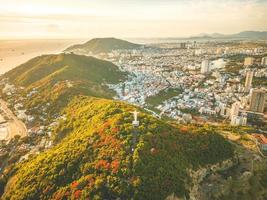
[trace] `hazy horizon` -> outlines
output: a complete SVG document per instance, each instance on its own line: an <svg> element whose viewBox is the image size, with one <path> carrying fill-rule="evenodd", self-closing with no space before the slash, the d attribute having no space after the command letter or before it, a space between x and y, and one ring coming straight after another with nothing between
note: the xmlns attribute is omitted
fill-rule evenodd
<svg viewBox="0 0 267 200"><path fill-rule="evenodd" d="M95 36L85 37L87 36L81 37L68 37L64 38L56 37L47 38L43 37L37 38L39 37L27 38L0 38L0 41L23 41L21 40L28 41L26 40L31 41L46 40L50 41L55 40L78 40L86 42L91 39L98 38L114 38L126 40L135 40L142 39L146 40L153 39L188 39L191 37L200 37L205 35L218 34L228 35L237 34L241 32L253 31L258 32L267 32L267 30L239 30L241 31L231 33L215 32L203 32L192 35L184 36L158 36L151 37L147 36L141 37L142 36L133 37L107 36L109 35L100 37Z"/></svg>
<svg viewBox="0 0 267 200"><path fill-rule="evenodd" d="M208 0L168 0L164 1L158 0L151 1L131 0L113 0L115 1L99 0L85 1L81 0L37 1L29 0L23 1L11 0L8 2L0 0L1 5L0 12L0 25L1 27L0 40L15 39L55 39L60 38L65 39L103 37L138 38L145 38L188 37L204 33L217 33L228 34L237 33L243 31L267 31L267 1L263 0L227 0L223 2Z"/></svg>

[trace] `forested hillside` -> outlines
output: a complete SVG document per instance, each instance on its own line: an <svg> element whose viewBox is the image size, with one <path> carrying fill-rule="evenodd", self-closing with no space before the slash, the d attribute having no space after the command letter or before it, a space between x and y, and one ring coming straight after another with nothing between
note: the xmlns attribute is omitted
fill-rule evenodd
<svg viewBox="0 0 267 200"><path fill-rule="evenodd" d="M9 180L4 194L2 198L15 200L26 199L30 200L45 199L128 199L132 196L136 199L163 199L172 194L181 197L187 195L190 179L187 173L187 169L196 169L203 166L220 162L233 156L233 146L212 129L194 126L174 126L148 115L141 110L139 115L140 125L137 130L138 140L133 156L133 164L131 169L131 155L130 151L133 129L131 122L133 121L132 113L136 108L121 102L80 96L75 98L65 110L66 120L62 119L55 131L54 136L58 144L51 149L17 165L12 176Z"/></svg>
<svg viewBox="0 0 267 200"><path fill-rule="evenodd" d="M96 97L109 98L115 97L115 92L109 89L105 84L117 83L126 79L127 74L119 70L118 67L110 62L90 57L72 54L61 54L57 55L46 55L37 57L21 65L6 73L4 76L8 78L10 82L19 87L21 86L25 87L22 91L25 97L25 105L28 110L37 107L37 111L42 105L49 103L52 106L47 110L53 111L57 111L66 106L69 101L76 95L84 95Z"/></svg>

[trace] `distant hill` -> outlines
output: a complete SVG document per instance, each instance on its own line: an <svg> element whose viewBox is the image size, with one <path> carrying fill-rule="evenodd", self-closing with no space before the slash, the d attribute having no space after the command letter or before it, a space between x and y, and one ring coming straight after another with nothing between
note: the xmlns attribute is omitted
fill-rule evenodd
<svg viewBox="0 0 267 200"><path fill-rule="evenodd" d="M208 34L203 33L199 35L191 37L192 40L192 38L205 39L217 39L215 38L224 39L222 38L229 39L267 39L267 31L244 31L239 33L233 34L222 34L218 33Z"/></svg>
<svg viewBox="0 0 267 200"><path fill-rule="evenodd" d="M266 39L267 37L267 31L243 31L245 32L236 33L238 34L227 35L226 37L242 38L260 39Z"/></svg>
<svg viewBox="0 0 267 200"><path fill-rule="evenodd" d="M54 133L56 137L60 137L59 144L51 149L17 165L10 176L2 198L3 200L12 199L20 200L53 199L61 200L66 199L136 199L159 200L166 199L170 194L182 198L187 195L191 180L188 174L189 169L195 170L208 165L220 162L233 157L233 146L211 128L189 126L177 127L152 117L139 110L140 127L136 131L138 140L133 156L133 161L131 165L131 153L130 153L133 129L132 124L133 117L131 112L137 108L121 102L85 97L76 97L65 110L66 120L61 121Z"/></svg>
<svg viewBox="0 0 267 200"><path fill-rule="evenodd" d="M37 57L27 62L4 74L14 85L25 87L25 97L31 93L31 95L26 97L26 107L30 109L34 108L35 106L39 107L44 104L49 103L55 109L48 109L55 112L66 105L72 97L78 95L84 95L96 97L109 98L115 97L115 92L109 89L104 83L118 83L126 78L126 73L120 71L117 66L110 62L90 57L72 54L60 54L58 55L46 55Z"/></svg>
<svg viewBox="0 0 267 200"><path fill-rule="evenodd" d="M113 51L111 50L128 49L136 49L141 47L142 45L131 43L127 41L114 38L95 38L83 44L74 45L66 49L65 52L73 52L75 53L77 51L87 53L97 54L102 53L107 53Z"/></svg>

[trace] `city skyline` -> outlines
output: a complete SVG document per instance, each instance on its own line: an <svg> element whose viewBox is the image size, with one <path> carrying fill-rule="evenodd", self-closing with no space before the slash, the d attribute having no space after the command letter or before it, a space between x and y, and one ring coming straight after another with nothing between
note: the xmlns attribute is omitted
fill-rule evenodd
<svg viewBox="0 0 267 200"><path fill-rule="evenodd" d="M0 22L1 28L0 39L19 39L23 38L27 39L38 38L77 38L100 37L121 37L125 38L136 37L187 37L204 33L212 33L217 32L227 34L250 30L261 31L267 30L266 14L267 5L267 1L257 0L230 0L222 2L207 0L200 0L180 1L174 0L162 1L158 0L154 1L140 1L126 0L128 1L116 0L111 2L106 0L94 1L87 2L80 0L55 1L50 0L37 2L32 0L22 1L12 0L8 2L1 2L0 14Z"/></svg>

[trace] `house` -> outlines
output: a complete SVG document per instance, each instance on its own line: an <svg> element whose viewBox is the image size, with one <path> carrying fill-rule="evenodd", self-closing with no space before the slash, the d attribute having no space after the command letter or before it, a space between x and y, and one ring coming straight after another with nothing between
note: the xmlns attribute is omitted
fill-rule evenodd
<svg viewBox="0 0 267 200"><path fill-rule="evenodd" d="M267 138L262 134L254 134L253 133L254 139L255 137L258 142L262 151L267 153Z"/></svg>

